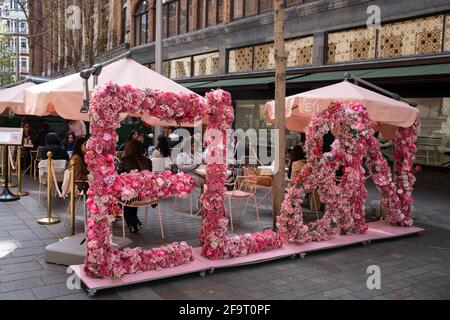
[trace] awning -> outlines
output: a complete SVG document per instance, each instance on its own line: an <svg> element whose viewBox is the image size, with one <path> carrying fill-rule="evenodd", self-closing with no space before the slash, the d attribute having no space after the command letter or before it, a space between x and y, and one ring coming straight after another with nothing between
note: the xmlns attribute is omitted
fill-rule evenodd
<svg viewBox="0 0 450 320"><path fill-rule="evenodd" d="M353 76L364 79L400 77L428 76L435 75L450 74L450 64L433 64L429 65L412 66L402 67L380 68L372 69L350 70L327 72L322 72L311 74L301 77L297 77L293 79L287 80L287 82L292 84L297 83L326 81L339 81L344 79L344 74L349 73Z"/></svg>
<svg viewBox="0 0 450 320"><path fill-rule="evenodd" d="M275 76L267 76L269 77L247 78L229 79L219 80L207 82L196 84L195 82L187 83L180 83L180 84L189 88L195 89L206 88L213 88L234 87L254 85L259 85L270 84L275 82ZM286 78L287 80L303 76L299 74L300 75L287 75Z"/></svg>

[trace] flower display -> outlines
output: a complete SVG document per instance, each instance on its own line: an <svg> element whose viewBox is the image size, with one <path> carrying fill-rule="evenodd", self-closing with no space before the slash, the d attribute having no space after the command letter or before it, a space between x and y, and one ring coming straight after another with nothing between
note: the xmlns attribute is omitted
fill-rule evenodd
<svg viewBox="0 0 450 320"><path fill-rule="evenodd" d="M206 184L205 189L201 197L203 222L199 238L202 244L202 254L211 259L216 259L231 258L279 248L283 245L283 238L281 234L270 230L229 237L227 233L228 220L225 214L224 200L226 175L226 167L225 163L226 151L225 131L230 128L234 118L231 97L228 92L221 90L216 90L206 94L206 109L205 114L208 120L208 129L215 129L222 132L223 141L220 146L215 145L215 147L208 151L207 159L215 159L212 161L208 162L206 169ZM218 150L223 150L221 155L213 154ZM207 145L210 139L205 138Z"/></svg>
<svg viewBox="0 0 450 320"><path fill-rule="evenodd" d="M127 201L137 198L152 201L173 196L184 197L193 192L195 184L191 176L184 173L173 174L169 171L157 173L147 171L118 174L115 167L116 153L115 147L118 140L116 129L120 127L119 113L143 113L162 119L180 121L196 121L201 119L205 106L204 99L194 94L178 94L147 90L143 91L126 86L120 86L109 83L104 86L98 86L91 101L90 114L92 135L87 144L88 151L85 158L90 174L90 187L87 193L88 197L87 204L89 215L87 225L87 256L85 262L85 272L92 277L116 278L128 273L171 267L190 262L193 256L192 249L186 242L174 243L149 250L138 248L127 248L122 251L112 247L112 232L110 224L114 216L120 212L119 201Z"/></svg>
<svg viewBox="0 0 450 320"><path fill-rule="evenodd" d="M389 165L381 154L379 141L374 137L374 132L370 125L368 114L364 106L358 103L346 105L335 103L314 115L306 131L306 139L305 148L307 156L307 163L293 179L295 185L289 189L285 197L277 223L280 232L290 241L302 243L327 239L339 230L354 233L364 233L367 229L364 203L367 192L364 186L366 180L363 164L367 167L380 193L382 206L387 211L387 220L397 226L412 226L410 211L413 199L411 194L417 168L413 166L413 159L418 121L410 128L399 128L395 140L396 150L395 154L397 177L394 183ZM303 224L302 204L306 191L318 190L321 202L325 204L325 212L323 218L308 224ZM330 152L322 153L323 137L330 130L336 137ZM337 169L342 169L342 176L337 179L336 174ZM332 228L332 222L336 227Z"/></svg>

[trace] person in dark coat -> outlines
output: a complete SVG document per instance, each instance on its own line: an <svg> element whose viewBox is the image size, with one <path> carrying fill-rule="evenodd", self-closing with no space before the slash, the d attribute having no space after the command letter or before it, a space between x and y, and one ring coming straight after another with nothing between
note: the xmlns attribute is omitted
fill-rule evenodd
<svg viewBox="0 0 450 320"><path fill-rule="evenodd" d="M130 140L125 146L118 169L118 174L128 172L132 170L136 170L140 171L147 170L152 171L152 165L151 161L142 154L142 142L135 140ZM127 225L131 232L135 233L139 231L142 226L142 224L137 215L138 208L125 206L124 209L124 215L125 221Z"/></svg>
<svg viewBox="0 0 450 320"><path fill-rule="evenodd" d="M42 149L42 151L41 156L40 154L41 159L47 159L47 154L50 150L53 154L52 159L57 160L64 160L69 161L69 157L67 152L61 144L61 141L57 134L53 132L51 132L47 134L45 148Z"/></svg>

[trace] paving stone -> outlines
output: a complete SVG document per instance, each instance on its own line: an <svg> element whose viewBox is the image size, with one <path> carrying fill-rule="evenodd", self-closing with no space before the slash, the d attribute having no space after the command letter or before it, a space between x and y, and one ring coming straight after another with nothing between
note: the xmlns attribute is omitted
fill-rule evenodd
<svg viewBox="0 0 450 320"><path fill-rule="evenodd" d="M31 289L33 293L36 297L38 299L47 299L65 295L72 294L79 290L74 289L74 290L69 289L68 290L67 285L64 281L64 283L60 283L48 285L37 287Z"/></svg>
<svg viewBox="0 0 450 320"><path fill-rule="evenodd" d="M11 292L4 293L0 293L0 300L36 300L36 298L33 294L31 290L27 289L26 290L22 290Z"/></svg>
<svg viewBox="0 0 450 320"><path fill-rule="evenodd" d="M6 282L2 281L0 284L0 292L6 293L4 292L18 291L23 289L27 289L37 287L43 285L43 282L38 278L30 278L26 279Z"/></svg>

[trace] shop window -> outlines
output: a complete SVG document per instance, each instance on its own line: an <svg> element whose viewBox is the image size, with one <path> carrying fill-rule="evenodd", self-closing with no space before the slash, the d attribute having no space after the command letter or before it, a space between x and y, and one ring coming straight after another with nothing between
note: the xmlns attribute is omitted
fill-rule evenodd
<svg viewBox="0 0 450 320"><path fill-rule="evenodd" d="M213 52L215 53L211 53L200 55L198 55L193 57L194 67L194 76L201 76L214 74L218 74L219 72L219 53L217 52Z"/></svg>
<svg viewBox="0 0 450 320"><path fill-rule="evenodd" d="M170 78L174 79L181 78L190 77L191 75L191 59L192 58L188 57L187 58L183 58L171 60L170 63Z"/></svg>

